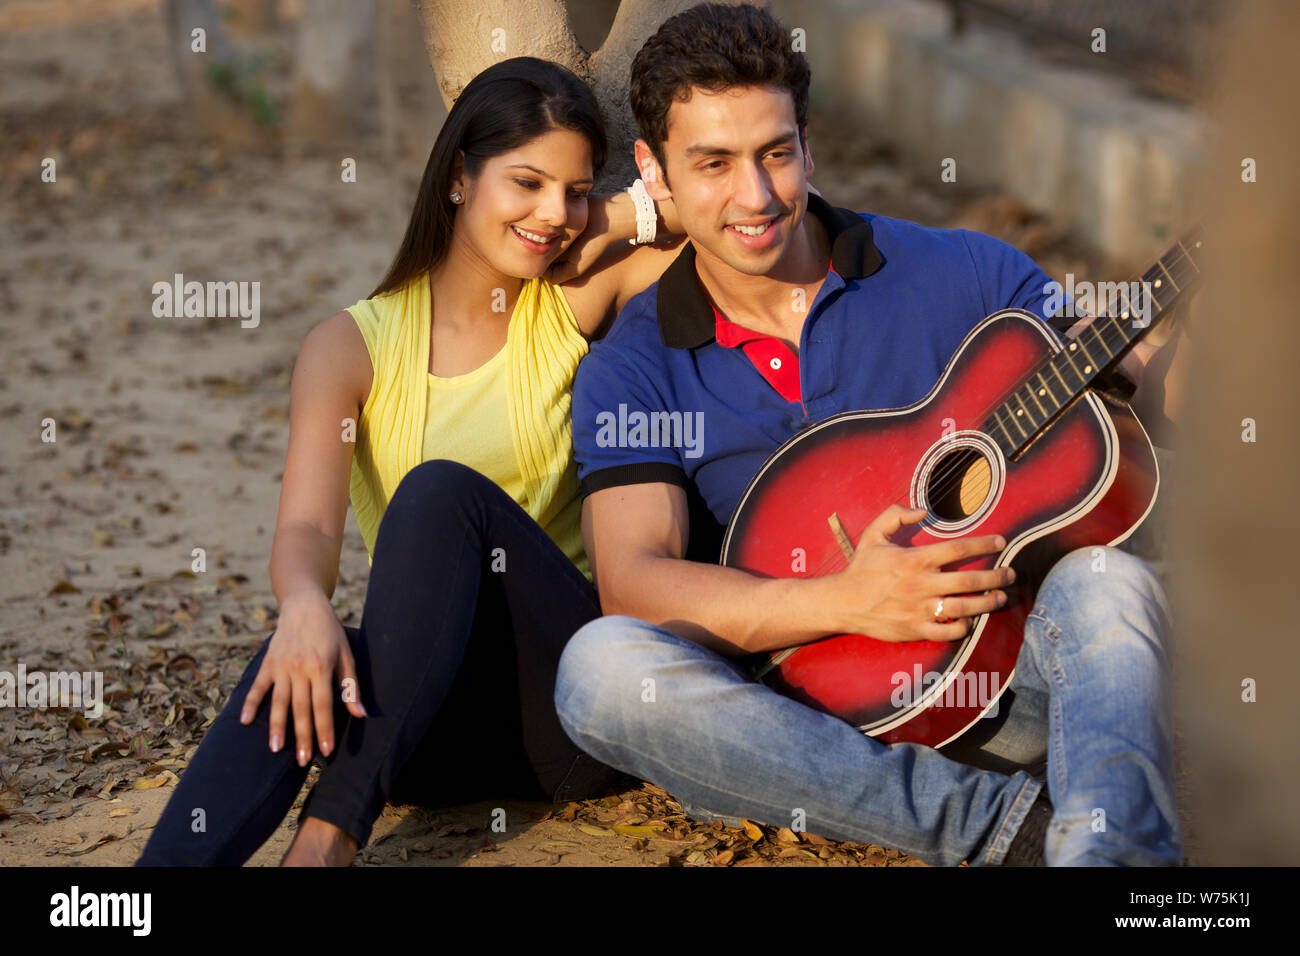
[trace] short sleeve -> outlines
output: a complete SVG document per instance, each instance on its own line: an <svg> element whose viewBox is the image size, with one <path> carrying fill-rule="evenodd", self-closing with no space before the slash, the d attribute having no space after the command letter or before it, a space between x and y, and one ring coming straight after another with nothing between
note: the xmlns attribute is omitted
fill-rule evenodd
<svg viewBox="0 0 1300 956"><path fill-rule="evenodd" d="M1067 317L1070 310L1064 309L1058 286L1031 258L1011 245L988 235L968 230L960 230L972 259L980 289L986 315L1008 308L1021 308L1041 317L1060 332L1077 320Z"/></svg>
<svg viewBox="0 0 1300 956"><path fill-rule="evenodd" d="M573 393L573 440L582 497L609 487L662 481L689 488L679 449L655 440L655 424L671 409L645 366L619 347L598 341L577 368Z"/></svg>
<svg viewBox="0 0 1300 956"><path fill-rule="evenodd" d="M967 230L960 230L974 263L986 312L990 314L1005 308L1022 308L1044 319L1062 337L1083 315L1075 311L1072 298L1028 256L1009 244L990 236ZM1099 379L1097 386L1105 394L1120 401L1127 401L1135 393L1135 386L1118 367L1111 369Z"/></svg>

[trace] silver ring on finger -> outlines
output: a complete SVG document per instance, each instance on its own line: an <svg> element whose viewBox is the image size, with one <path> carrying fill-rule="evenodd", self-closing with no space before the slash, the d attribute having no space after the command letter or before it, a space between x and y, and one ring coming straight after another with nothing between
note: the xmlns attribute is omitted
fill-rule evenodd
<svg viewBox="0 0 1300 956"><path fill-rule="evenodd" d="M934 616L937 622L945 624L953 623L955 619L943 615L944 600L941 597L934 612Z"/></svg>

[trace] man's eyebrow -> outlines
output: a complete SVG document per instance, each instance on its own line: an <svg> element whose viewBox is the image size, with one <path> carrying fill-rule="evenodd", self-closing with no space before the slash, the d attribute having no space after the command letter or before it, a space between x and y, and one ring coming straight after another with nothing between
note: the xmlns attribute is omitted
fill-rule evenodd
<svg viewBox="0 0 1300 956"><path fill-rule="evenodd" d="M512 169L520 168L529 170L546 179L555 180L556 177L544 171L526 164L514 164L505 168ZM575 184L594 184L594 179L590 178L584 178L572 181Z"/></svg>
<svg viewBox="0 0 1300 956"><path fill-rule="evenodd" d="M701 155L718 155L731 156L738 155L739 151L719 146L713 146L705 144L696 144L686 148L685 153L690 156ZM763 144L758 148L757 152L765 152L777 146L792 143L797 135L794 131L781 135Z"/></svg>

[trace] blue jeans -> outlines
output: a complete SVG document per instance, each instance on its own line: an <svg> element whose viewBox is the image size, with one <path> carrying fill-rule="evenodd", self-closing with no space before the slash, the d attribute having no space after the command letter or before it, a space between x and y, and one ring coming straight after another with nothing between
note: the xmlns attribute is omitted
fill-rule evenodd
<svg viewBox="0 0 1300 956"><path fill-rule="evenodd" d="M357 668L359 696L370 716L353 719L336 693L334 706L335 750L320 762L324 769L305 801L301 814L335 824L364 846L386 801L442 806L493 798L565 801L599 795L628 785L627 777L585 755L566 737L554 711L554 676L561 650L574 631L600 613L593 586L536 522L492 480L459 463L437 459L415 466L401 481L385 511L378 531L360 628L344 628ZM268 638L200 743L136 865L241 865L273 834L292 805L309 771L297 763L292 714L282 749L273 754L268 746L271 693L266 695L250 725L239 724L239 712L271 642Z"/></svg>
<svg viewBox="0 0 1300 956"><path fill-rule="evenodd" d="M1055 809L1044 850L1048 865L1179 865L1182 843L1176 805L1167 654L1168 608L1160 583L1145 562L1109 547L1072 552L1054 566L1038 591L998 731L974 746L964 736L942 751L918 744L883 744L842 721L778 694L750 677L744 666L657 626L626 616L601 617L580 628L562 654L556 685L557 713L571 739L594 757L672 792L693 819L737 824L740 817L776 826L795 825L829 838L873 843L899 849L932 865L999 865L1044 782L1035 776L1045 768Z"/></svg>

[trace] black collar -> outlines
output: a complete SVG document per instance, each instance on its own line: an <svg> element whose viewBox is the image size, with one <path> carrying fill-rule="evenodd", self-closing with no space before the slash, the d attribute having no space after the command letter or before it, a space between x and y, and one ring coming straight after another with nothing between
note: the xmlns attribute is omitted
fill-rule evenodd
<svg viewBox="0 0 1300 956"><path fill-rule="evenodd" d="M661 341L666 346L674 348L697 348L714 340L715 320L712 305L695 269L696 250L693 243L688 242L683 250L661 276L657 290L657 311ZM816 216L825 228L831 244L831 265L845 280L862 278L872 274L883 264L883 257L873 241L870 224L854 211L832 206L816 194L808 193L808 213Z"/></svg>

